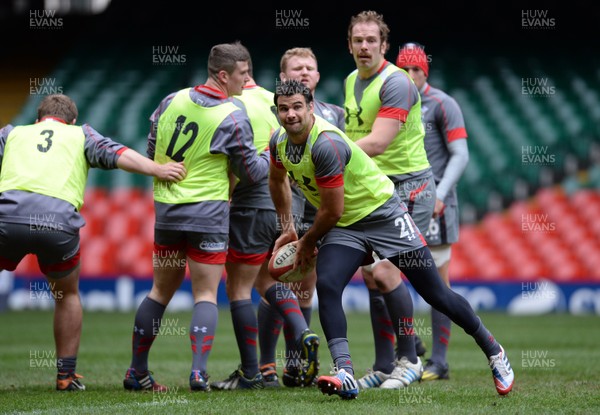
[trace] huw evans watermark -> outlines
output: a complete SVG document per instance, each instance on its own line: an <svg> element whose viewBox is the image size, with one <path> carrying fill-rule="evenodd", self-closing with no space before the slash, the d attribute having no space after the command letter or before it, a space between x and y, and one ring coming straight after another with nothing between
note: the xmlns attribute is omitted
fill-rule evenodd
<svg viewBox="0 0 600 415"><path fill-rule="evenodd" d="M29 27L32 29L63 29L63 17L56 17L56 10L29 10Z"/></svg>
<svg viewBox="0 0 600 415"><path fill-rule="evenodd" d="M556 359L551 357L548 350L525 350L521 352L522 356L521 363L522 368L527 369L551 369L556 367Z"/></svg>
<svg viewBox="0 0 600 415"><path fill-rule="evenodd" d="M521 214L521 232L537 232L548 233L556 231L556 223L549 220L548 214L530 213L532 214Z"/></svg>
<svg viewBox="0 0 600 415"><path fill-rule="evenodd" d="M276 28L289 29L304 29L308 28L310 23L309 18L303 16L303 11L298 9L292 10L275 10L275 24Z"/></svg>
<svg viewBox="0 0 600 415"><path fill-rule="evenodd" d="M537 146L522 146L521 151L521 160L523 165L547 166L556 164L556 155L549 152L549 147L536 145Z"/></svg>
<svg viewBox="0 0 600 415"><path fill-rule="evenodd" d="M186 54L180 53L180 46L170 45L157 45L152 47L152 61L153 65L183 65L187 63L187 58Z"/></svg>
<svg viewBox="0 0 600 415"><path fill-rule="evenodd" d="M29 291L30 297L29 295L30 300L36 300L47 301L54 300L58 301L62 300L64 295L61 290L56 290L56 282L37 281L35 282L30 282Z"/></svg>
<svg viewBox="0 0 600 415"><path fill-rule="evenodd" d="M285 214L277 217L276 230L280 232L284 229L282 223L292 223L297 233L304 233L310 228L311 224L309 223L304 223L303 216L292 214Z"/></svg>
<svg viewBox="0 0 600 415"><path fill-rule="evenodd" d="M174 386L164 390L159 391L157 390L153 390L152 397L152 403L155 404L165 405L178 404L187 404L188 400L186 396L182 395L179 386Z"/></svg>
<svg viewBox="0 0 600 415"><path fill-rule="evenodd" d="M30 233L55 233L60 232L64 230L63 224L57 219L57 215L53 213L41 213L37 214L30 214L29 223L29 227ZM38 147L45 148L39 144ZM45 151L39 150L43 152Z"/></svg>
<svg viewBox="0 0 600 415"><path fill-rule="evenodd" d="M525 78L521 78L521 94L532 97L545 98L554 96L556 93L556 87L550 84L548 78L544 77L536 77L532 78L529 77Z"/></svg>
<svg viewBox="0 0 600 415"><path fill-rule="evenodd" d="M426 319L422 318L410 318L406 317L399 320L399 336L406 336L415 335L423 338L432 336L432 328L426 324Z"/></svg>
<svg viewBox="0 0 600 415"><path fill-rule="evenodd" d="M35 350L29 349L29 368L58 368L62 367L62 359L57 359L56 351L52 350Z"/></svg>
<svg viewBox="0 0 600 415"><path fill-rule="evenodd" d="M432 256L425 257L425 252L422 250L415 250L413 251L405 252L400 255L398 265L401 269L405 268L414 269L416 268L425 269L433 267L435 266Z"/></svg>
<svg viewBox="0 0 600 415"><path fill-rule="evenodd" d="M285 350L287 351L276 350L276 367L301 367L305 363L300 350Z"/></svg>
<svg viewBox="0 0 600 415"><path fill-rule="evenodd" d="M171 196L175 198L184 196L182 191L181 186L173 182L157 181L153 183L153 193L156 198L163 198Z"/></svg>
<svg viewBox="0 0 600 415"><path fill-rule="evenodd" d="M408 387L403 387L399 389L399 399L398 401L399 405L431 404L433 401L432 392L422 387L414 386Z"/></svg>
<svg viewBox="0 0 600 415"><path fill-rule="evenodd" d="M536 282L523 282L521 289L521 297L525 299L546 300L553 300L558 298L559 294L556 290L554 285L549 283L545 281L538 281Z"/></svg>
<svg viewBox="0 0 600 415"><path fill-rule="evenodd" d="M169 336L187 336L188 330L186 326L181 326L178 318L163 318L161 319L153 319L152 325L153 329L152 335Z"/></svg>
<svg viewBox="0 0 600 415"><path fill-rule="evenodd" d="M275 283L276 291L276 297L277 301L284 300L307 300L311 298L311 291L304 289L303 291L301 282L279 282L279 281Z"/></svg>
<svg viewBox="0 0 600 415"><path fill-rule="evenodd" d="M554 17L549 17L549 10L521 10L521 25L523 29L539 29L543 30L554 29L556 28L556 21Z"/></svg>
<svg viewBox="0 0 600 415"><path fill-rule="evenodd" d="M409 180L399 184L397 188L398 192L403 200L409 200L417 203L417 201L425 201L434 199L436 196L435 194L428 185L431 179L417 179L415 180Z"/></svg>
<svg viewBox="0 0 600 415"><path fill-rule="evenodd" d="M176 250L161 250L153 252L152 262L153 260L153 268L158 269L180 269L186 267L187 262L185 257L180 257L180 251Z"/></svg>
<svg viewBox="0 0 600 415"><path fill-rule="evenodd" d="M59 94L63 94L63 88L61 85L57 85L57 82L55 78L48 77L40 78L35 77L33 78L29 78L29 91L30 95L44 95Z"/></svg>

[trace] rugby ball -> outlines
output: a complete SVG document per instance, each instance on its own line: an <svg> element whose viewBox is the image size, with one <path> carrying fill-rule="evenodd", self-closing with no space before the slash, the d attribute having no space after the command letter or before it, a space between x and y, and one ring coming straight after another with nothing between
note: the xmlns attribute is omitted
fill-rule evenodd
<svg viewBox="0 0 600 415"><path fill-rule="evenodd" d="M297 250L296 246L296 242L291 242L285 245L284 245L274 252L269 261L268 268L270 275L276 280L282 282L296 282L302 280L304 276L299 269L294 270L294 264L296 260L296 254Z"/></svg>

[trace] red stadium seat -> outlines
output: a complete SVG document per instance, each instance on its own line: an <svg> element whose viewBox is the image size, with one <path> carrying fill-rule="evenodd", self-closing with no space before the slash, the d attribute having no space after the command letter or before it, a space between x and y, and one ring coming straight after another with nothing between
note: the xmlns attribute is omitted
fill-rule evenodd
<svg viewBox="0 0 600 415"><path fill-rule="evenodd" d="M450 281L465 281L473 279L477 277L477 271L472 265L468 257L467 257L458 249L454 249L457 247L453 245L452 252L452 258L450 264L449 271Z"/></svg>
<svg viewBox="0 0 600 415"><path fill-rule="evenodd" d="M490 213L481 222L481 227L479 231L473 226L465 233L461 227L461 240L465 249L483 277L488 279L496 271L501 278L534 278L545 277L560 281L577 281L587 278L594 278L599 273L592 270L596 263L597 251L596 235L600 235L600 223L596 218L600 215L596 211L596 201L600 199L598 192L585 192L570 199L560 188L541 189L532 202L516 202L511 206L506 215L502 213ZM486 253L489 247L481 248L491 241L495 254ZM493 258L499 254L505 264L498 264ZM486 262L490 262L487 269L482 269Z"/></svg>
<svg viewBox="0 0 600 415"><path fill-rule="evenodd" d="M508 210L508 215L513 223L520 225L524 219L533 214L540 213L537 203L533 202L517 201L512 204Z"/></svg>
<svg viewBox="0 0 600 415"><path fill-rule="evenodd" d="M147 241L140 237L128 239L118 250L117 255L117 266L120 273L124 273L136 277L152 277L153 270L152 255L153 245L152 241Z"/></svg>
<svg viewBox="0 0 600 415"><path fill-rule="evenodd" d="M147 259L145 258L141 258L133 264L132 268L131 275L136 278L145 278L150 279L153 277L153 273L152 258Z"/></svg>
<svg viewBox="0 0 600 415"><path fill-rule="evenodd" d="M590 279L589 274L585 268L575 260L573 260L562 263L561 262L561 266L554 269L552 271L553 280L559 282L571 282L584 281Z"/></svg>
<svg viewBox="0 0 600 415"><path fill-rule="evenodd" d="M85 193L86 197L84 200L84 204L81 210L82 217L87 220L92 218L96 218L102 221L111 216L113 209L112 205L108 197L108 193L102 189L93 189ZM91 233L97 234L95 227Z"/></svg>
<svg viewBox="0 0 600 415"><path fill-rule="evenodd" d="M39 276L43 275L40 270L39 266L37 262L37 257L32 254L28 254L21 260L15 271L15 275L22 276Z"/></svg>
<svg viewBox="0 0 600 415"><path fill-rule="evenodd" d="M587 270L587 274L590 280L597 281L595 282L600 282L600 256L597 255L598 249L593 256L589 256L586 260ZM600 248L599 246L596 246L596 249Z"/></svg>
<svg viewBox="0 0 600 415"><path fill-rule="evenodd" d="M128 212L130 215L139 217L144 219L148 217L153 220L154 215L154 211L153 204L148 203L147 199L143 198L138 199L132 200L129 204L124 210Z"/></svg>
<svg viewBox="0 0 600 415"><path fill-rule="evenodd" d="M588 238L573 246L575 254L581 265L585 267L590 279L597 280L600 278L600 257L597 252L600 252L600 243L596 242L594 239Z"/></svg>
<svg viewBox="0 0 600 415"><path fill-rule="evenodd" d="M81 274L84 278L86 276L95 277L112 276L116 275L116 251L115 244L107 238L100 236L91 238L82 248L81 253Z"/></svg>
<svg viewBox="0 0 600 415"><path fill-rule="evenodd" d="M155 219L154 214L144 217L140 225L140 235L144 240L152 242L154 241L154 231Z"/></svg>
<svg viewBox="0 0 600 415"><path fill-rule="evenodd" d="M600 197L600 193L593 190L584 189L578 191L571 197L570 201L572 205L579 209L583 209L590 205L598 206L598 201Z"/></svg>
<svg viewBox="0 0 600 415"><path fill-rule="evenodd" d="M84 214L84 218L87 224L80 229L80 238L82 241L102 234L104 230L105 226L105 219L102 217L91 212L87 212L87 214Z"/></svg>
<svg viewBox="0 0 600 415"><path fill-rule="evenodd" d="M559 188L542 188L537 192L536 197L537 200L540 204L540 209L544 211L546 206L560 204L564 204L568 203L566 195L563 189Z"/></svg>
<svg viewBox="0 0 600 415"><path fill-rule="evenodd" d="M113 206L117 210L127 210L130 205L136 201L141 200L143 196L142 190L138 188L128 187L121 187L112 189L109 195L110 200Z"/></svg>
<svg viewBox="0 0 600 415"><path fill-rule="evenodd" d="M513 271L508 267L501 261L497 260L498 261L490 261L482 268L479 271L482 280L489 281L507 280L513 276Z"/></svg>
<svg viewBox="0 0 600 415"><path fill-rule="evenodd" d="M106 220L104 235L110 240L118 244L122 244L132 237L138 236L140 229L140 223L143 218L131 215L127 211L114 213Z"/></svg>
<svg viewBox="0 0 600 415"><path fill-rule="evenodd" d="M483 280L494 280L507 277L511 275L511 270L504 260L501 254L493 247L487 244L481 243L478 245L474 246L469 249L472 254L470 258L473 266L476 267L477 273Z"/></svg>
<svg viewBox="0 0 600 415"><path fill-rule="evenodd" d="M101 201L108 199L108 193L106 189L97 187L90 187L86 189L84 196L84 207L87 205L93 205Z"/></svg>
<svg viewBox="0 0 600 415"><path fill-rule="evenodd" d="M139 213L139 217L141 218L140 225L140 234L145 240L153 242L154 238L154 234L155 214L153 194L151 190L142 193L142 197L133 210Z"/></svg>
<svg viewBox="0 0 600 415"><path fill-rule="evenodd" d="M600 215L600 192L589 190L581 190L573 195L571 202L572 205L576 211L584 226L594 229L594 223L597 222ZM596 239L600 241L600 232L594 232Z"/></svg>

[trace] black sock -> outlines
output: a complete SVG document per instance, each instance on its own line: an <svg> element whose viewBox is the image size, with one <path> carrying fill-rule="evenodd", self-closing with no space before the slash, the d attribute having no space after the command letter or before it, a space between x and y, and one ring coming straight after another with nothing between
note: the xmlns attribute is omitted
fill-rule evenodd
<svg viewBox="0 0 600 415"><path fill-rule="evenodd" d="M494 336L490 333L480 320L480 325L476 331L471 334L484 353L488 358L501 352L499 343L495 340Z"/></svg>
<svg viewBox="0 0 600 415"><path fill-rule="evenodd" d="M338 370L343 369L352 375L354 375L353 365L351 359L349 350L348 339L346 338L335 338L328 341L328 346L335 366Z"/></svg>
<svg viewBox="0 0 600 415"><path fill-rule="evenodd" d="M310 327L310 325L312 314L312 306L307 306L309 307L300 307L301 311L303 315L307 326Z"/></svg>
<svg viewBox="0 0 600 415"><path fill-rule="evenodd" d="M372 326L375 349L375 362L373 365L373 371L380 371L387 374L391 373L394 367L395 354L394 349L396 336L394 331L394 327L390 318L383 294L378 290L369 289L370 308L371 326Z"/></svg>
<svg viewBox="0 0 600 415"><path fill-rule="evenodd" d="M412 299L405 284L401 283L400 285L388 293L383 294L387 308L389 314L396 333L397 346L396 353L398 358L406 357L413 364L417 362L417 357L414 340L413 313L413 306Z"/></svg>
<svg viewBox="0 0 600 415"><path fill-rule="evenodd" d="M77 356L71 356L67 357L58 357L56 364L58 373L63 374L69 374L71 375L75 373L76 367Z"/></svg>
<svg viewBox="0 0 600 415"><path fill-rule="evenodd" d="M441 364L446 364L446 354L451 332L451 320L444 314L433 308L431 309L432 327L432 335L433 339L432 344L432 351L431 360Z"/></svg>
<svg viewBox="0 0 600 415"><path fill-rule="evenodd" d="M285 284L277 283L265 291L265 298L271 306L275 308L283 318L285 323L289 325L294 334L295 340L299 339L303 331L308 327L299 305L298 301L294 293Z"/></svg>
<svg viewBox="0 0 600 415"><path fill-rule="evenodd" d="M275 354L279 336L283 324L283 320L275 308L271 306L265 301L261 299L258 310L258 336L260 352L260 364L261 366L272 363L276 363L276 359Z"/></svg>
<svg viewBox="0 0 600 415"><path fill-rule="evenodd" d="M258 327L256 312L250 299L234 301L230 303L231 314L236 338L241 360L242 370L246 378L251 379L258 373L257 343Z"/></svg>

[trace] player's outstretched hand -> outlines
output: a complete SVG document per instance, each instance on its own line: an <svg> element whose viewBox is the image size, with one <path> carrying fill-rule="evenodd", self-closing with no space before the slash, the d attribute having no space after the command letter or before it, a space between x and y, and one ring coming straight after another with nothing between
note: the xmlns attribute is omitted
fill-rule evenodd
<svg viewBox="0 0 600 415"><path fill-rule="evenodd" d="M165 164L159 165L156 175L157 178L164 181L175 182L181 181L186 177L187 171L183 163L184 162L169 162Z"/></svg>

